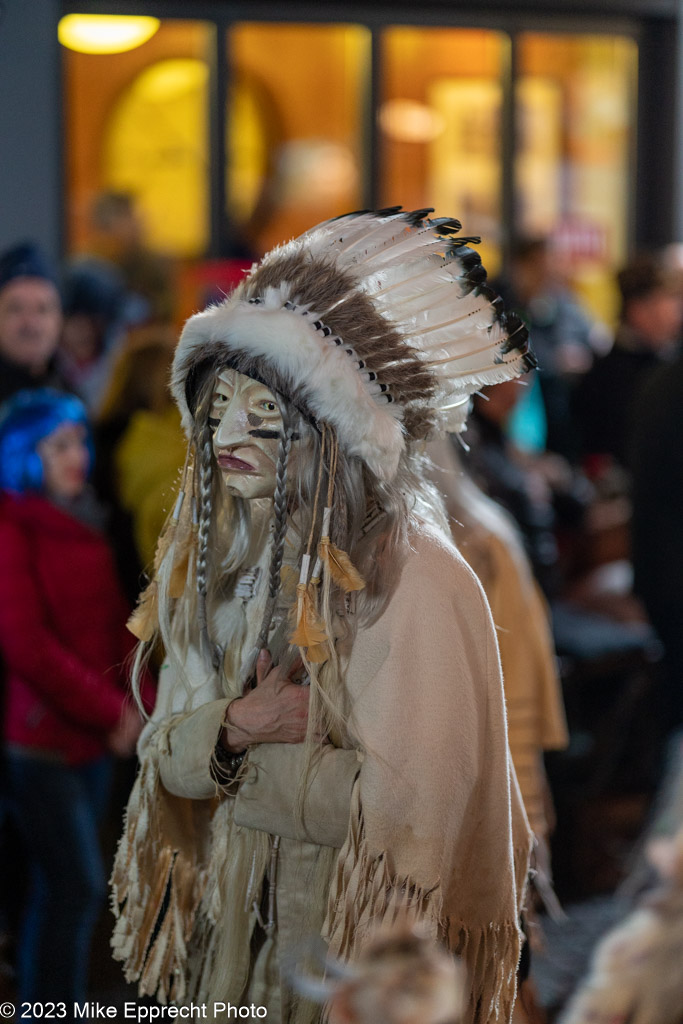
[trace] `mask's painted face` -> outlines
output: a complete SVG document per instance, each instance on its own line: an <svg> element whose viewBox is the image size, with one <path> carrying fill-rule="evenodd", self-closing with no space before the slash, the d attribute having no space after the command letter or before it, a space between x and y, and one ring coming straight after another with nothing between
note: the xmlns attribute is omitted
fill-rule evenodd
<svg viewBox="0 0 683 1024"><path fill-rule="evenodd" d="M213 433L213 448L217 463L229 493L245 499L271 497L275 494L277 457L283 422L275 396L264 384L231 369L225 369L216 375L209 416L209 424Z"/></svg>

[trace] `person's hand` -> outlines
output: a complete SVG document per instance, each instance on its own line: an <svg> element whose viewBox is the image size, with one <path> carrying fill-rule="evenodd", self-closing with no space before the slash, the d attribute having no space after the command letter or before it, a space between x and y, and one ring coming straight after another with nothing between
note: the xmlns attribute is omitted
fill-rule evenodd
<svg viewBox="0 0 683 1024"><path fill-rule="evenodd" d="M136 744L143 727L143 720L138 710L134 705L126 703L117 724L107 737L107 744L111 752L117 756L123 758L129 757L135 752Z"/></svg>
<svg viewBox="0 0 683 1024"><path fill-rule="evenodd" d="M268 650L262 650L258 657L256 668L257 683L255 687L229 705L224 727L221 734L221 743L228 752L236 753L255 743L300 743L305 739L308 720L309 688L291 682L291 678L300 668L296 663L286 675L279 666L274 667Z"/></svg>

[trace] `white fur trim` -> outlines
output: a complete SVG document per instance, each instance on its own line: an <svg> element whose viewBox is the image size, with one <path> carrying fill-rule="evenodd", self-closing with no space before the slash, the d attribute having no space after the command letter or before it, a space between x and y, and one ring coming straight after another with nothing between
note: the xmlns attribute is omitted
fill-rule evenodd
<svg viewBox="0 0 683 1024"><path fill-rule="evenodd" d="M283 304L287 299L286 289L269 289L262 303L252 304L234 296L217 306L212 306L188 320L181 335L174 361L172 380L172 391L181 411L185 429L189 433L192 421L185 397L185 382L198 348L215 343L265 359L283 376L291 381L294 391L303 395L308 406L317 418L333 426L345 453L361 458L378 479L390 479L395 475L404 443L402 425L386 406L380 406L372 399L359 372L343 348L335 346L311 327L316 316L284 309Z"/></svg>

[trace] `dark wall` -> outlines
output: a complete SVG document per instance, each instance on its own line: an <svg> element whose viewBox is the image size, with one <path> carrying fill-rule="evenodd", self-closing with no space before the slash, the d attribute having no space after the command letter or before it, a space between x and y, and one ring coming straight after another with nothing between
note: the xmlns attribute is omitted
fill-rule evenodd
<svg viewBox="0 0 683 1024"><path fill-rule="evenodd" d="M553 14L591 16L598 18L614 16L676 17L680 0L475 0L429 0L419 4L412 0L328 0L297 0L297 4L274 0L196 0L192 4L185 0L61 0L64 11L100 11L108 13L153 13L159 16L213 17L222 15L237 19L267 17L288 19L296 7L296 17L314 18L324 12L325 16L348 20L366 17L372 19L373 14L380 12L384 18L391 19L400 13L418 24L423 13L427 18L437 12L445 19L464 15L477 17L483 10L505 16L511 13L545 15Z"/></svg>
<svg viewBox="0 0 683 1024"><path fill-rule="evenodd" d="M54 260L60 252L60 151L61 108L57 30L60 8L58 0L4 0L0 5L0 251L19 240L31 239L39 242Z"/></svg>
<svg viewBox="0 0 683 1024"><path fill-rule="evenodd" d="M677 199L679 170L677 163L678 124L677 79L679 75L677 25L675 19L645 20L640 41L638 96L639 117L638 122L637 156L638 176L636 194L636 242L643 247L654 247L676 240L678 232L676 203Z"/></svg>

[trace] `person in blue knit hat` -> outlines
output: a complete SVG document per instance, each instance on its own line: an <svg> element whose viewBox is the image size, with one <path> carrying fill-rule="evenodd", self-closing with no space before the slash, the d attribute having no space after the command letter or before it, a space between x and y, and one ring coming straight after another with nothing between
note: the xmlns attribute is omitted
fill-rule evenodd
<svg viewBox="0 0 683 1024"><path fill-rule="evenodd" d="M143 722L127 695L127 661L133 642L125 627L129 609L118 582L113 556L105 534L103 511L89 492L88 478L92 461L92 442L85 408L77 397L46 388L19 392L0 408L0 654L4 675L4 712L0 738L3 747L4 801L28 875L20 919L17 959L17 1003L31 1003L27 1019L36 1021L38 1005L65 1004L67 1021L73 1019L73 1005L85 1003L90 945L96 919L106 896L106 869L99 846L98 827L107 806L113 756L130 757Z"/></svg>
<svg viewBox="0 0 683 1024"><path fill-rule="evenodd" d="M54 365L54 358L59 340L62 324L61 300L53 271L44 255L36 245L28 242L14 246L0 255L0 403L20 390L48 386L64 389L64 384Z"/></svg>

